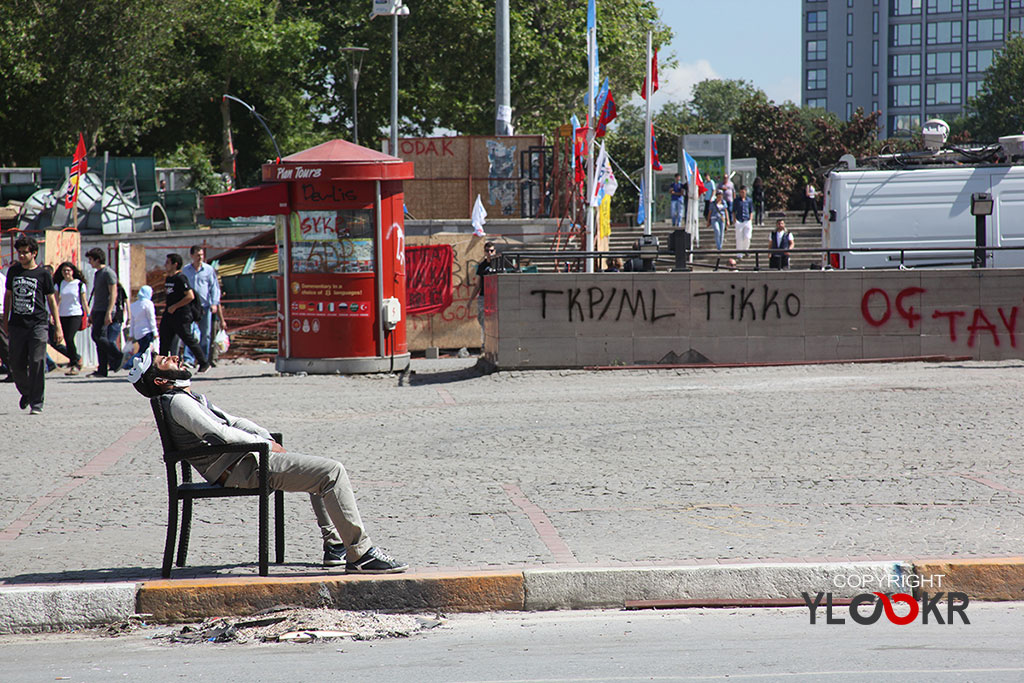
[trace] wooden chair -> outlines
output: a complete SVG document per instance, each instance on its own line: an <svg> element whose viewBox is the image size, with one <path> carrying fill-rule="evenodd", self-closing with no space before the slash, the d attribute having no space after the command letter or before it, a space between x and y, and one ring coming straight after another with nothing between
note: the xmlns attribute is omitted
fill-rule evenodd
<svg viewBox="0 0 1024 683"><path fill-rule="evenodd" d="M270 444L230 444L202 447L183 450L177 449L171 438L166 419L170 396L165 395L151 398L151 405L161 439L168 483L168 521L162 572L163 578L169 578L178 524L178 504L181 500L181 530L176 563L178 567L185 566L190 534L193 499L247 496L257 496L259 500L259 575L268 576L269 506L268 460L270 451ZM219 453L247 453L256 451L259 456L259 487L254 489L234 488L204 482L192 482L191 467L186 458ZM284 563L284 492L274 490L276 563ZM274 440L281 445L283 436L279 433L271 433ZM181 482L178 481L176 465L181 464Z"/></svg>

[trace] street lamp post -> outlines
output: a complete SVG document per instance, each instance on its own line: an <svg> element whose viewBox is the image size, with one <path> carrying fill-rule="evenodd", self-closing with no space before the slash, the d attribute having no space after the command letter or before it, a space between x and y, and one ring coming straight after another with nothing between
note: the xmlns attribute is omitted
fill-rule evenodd
<svg viewBox="0 0 1024 683"><path fill-rule="evenodd" d="M394 156L398 155L397 141L398 119L398 17L409 15L409 8L403 5L403 0L374 0L371 16L371 20L377 16L393 16L392 37L392 63L391 86L391 133L389 147L389 153Z"/></svg>
<svg viewBox="0 0 1024 683"><path fill-rule="evenodd" d="M360 71L364 53L368 51L368 48L362 47L349 46L341 48L342 52L350 53L349 76L352 90L353 108L353 142L359 145L358 126L358 109L357 88Z"/></svg>

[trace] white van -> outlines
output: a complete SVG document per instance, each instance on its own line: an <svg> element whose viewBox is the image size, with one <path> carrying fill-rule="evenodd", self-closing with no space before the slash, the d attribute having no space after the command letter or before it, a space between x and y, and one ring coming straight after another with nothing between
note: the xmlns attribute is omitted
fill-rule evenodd
<svg viewBox="0 0 1024 683"><path fill-rule="evenodd" d="M986 246L1024 246L1024 165L1007 165L923 167L894 170L837 170L830 173L825 182L823 247L827 249L885 249L881 252L830 254L824 264L836 268L895 268L901 265L900 248L963 247L963 252L906 252L902 263L907 267L946 265L969 267L973 260L976 218L971 213L972 193L990 193L994 202L993 213L987 219ZM1024 250L987 251L986 267L1024 267Z"/></svg>

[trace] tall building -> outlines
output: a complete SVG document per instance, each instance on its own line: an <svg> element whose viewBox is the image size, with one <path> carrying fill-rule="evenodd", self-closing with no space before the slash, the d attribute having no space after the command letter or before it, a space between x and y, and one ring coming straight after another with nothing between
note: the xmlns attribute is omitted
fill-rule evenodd
<svg viewBox="0 0 1024 683"><path fill-rule="evenodd" d="M802 0L803 106L823 108L847 120L859 106L866 111L881 111L882 137L918 131L925 120L934 117L950 120L965 111L968 99L975 95L994 56L1011 33L1023 31L1024 0Z"/></svg>

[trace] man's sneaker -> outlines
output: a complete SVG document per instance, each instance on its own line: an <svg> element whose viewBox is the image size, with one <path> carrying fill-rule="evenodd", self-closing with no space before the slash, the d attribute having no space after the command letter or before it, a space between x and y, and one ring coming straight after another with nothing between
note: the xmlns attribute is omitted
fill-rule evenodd
<svg viewBox="0 0 1024 683"><path fill-rule="evenodd" d="M42 413L43 411L42 406L33 406L30 411L29 415L37 415Z"/></svg>
<svg viewBox="0 0 1024 683"><path fill-rule="evenodd" d="M29 400L27 397L23 396L20 399L19 403L19 407L23 410L29 406Z"/></svg>
<svg viewBox="0 0 1024 683"><path fill-rule="evenodd" d="M346 574L379 574L400 573L408 570L408 565L400 562L391 557L377 547L371 547L364 555L354 562L347 562L346 567Z"/></svg>
<svg viewBox="0 0 1024 683"><path fill-rule="evenodd" d="M211 365L208 361L199 365L198 369L198 373L204 373L210 369Z"/></svg>
<svg viewBox="0 0 1024 683"><path fill-rule="evenodd" d="M326 546L324 552L323 567L331 567L340 566L346 564L346 550L344 544L339 544L332 546Z"/></svg>

